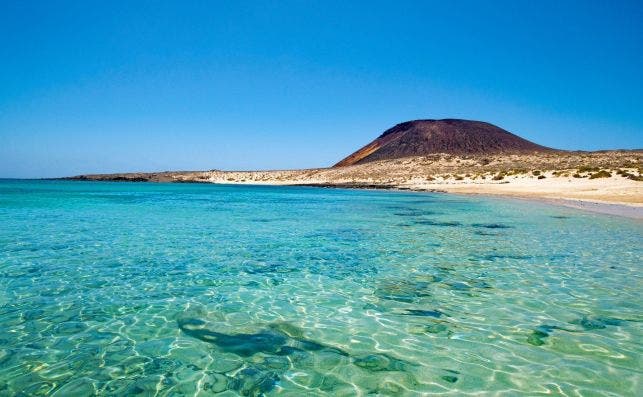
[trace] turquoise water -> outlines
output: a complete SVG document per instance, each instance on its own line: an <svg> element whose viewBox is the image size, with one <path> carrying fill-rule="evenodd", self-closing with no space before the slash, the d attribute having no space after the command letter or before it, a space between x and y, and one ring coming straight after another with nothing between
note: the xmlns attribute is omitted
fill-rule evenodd
<svg viewBox="0 0 643 397"><path fill-rule="evenodd" d="M26 395L85 396L332 395L547 395L590 396L641 395L643 312L641 267L643 224L637 221L526 202L432 194L283 187L241 187L188 184L110 183L0 180L0 396Z"/></svg>

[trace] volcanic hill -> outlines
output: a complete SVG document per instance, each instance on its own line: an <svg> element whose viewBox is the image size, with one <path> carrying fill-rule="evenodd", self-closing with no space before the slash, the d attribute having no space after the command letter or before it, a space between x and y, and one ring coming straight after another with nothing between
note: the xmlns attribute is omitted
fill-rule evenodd
<svg viewBox="0 0 643 397"><path fill-rule="evenodd" d="M333 167L338 167L383 160L414 156L422 156L439 153L445 153L458 155L479 154L524 153L551 151L552 149L536 144L489 123L477 121L454 119L445 119L441 120L417 120L400 123L384 132L376 139L337 163Z"/></svg>

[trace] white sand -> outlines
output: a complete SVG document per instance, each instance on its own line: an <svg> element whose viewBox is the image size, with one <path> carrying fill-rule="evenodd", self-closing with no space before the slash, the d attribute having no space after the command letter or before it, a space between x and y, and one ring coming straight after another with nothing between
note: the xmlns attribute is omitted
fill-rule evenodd
<svg viewBox="0 0 643 397"><path fill-rule="evenodd" d="M383 188L398 188L419 191L438 191L450 193L490 195L539 200L554 204L567 206L591 211L623 216L643 220L643 183L625 178L617 175L607 178L594 179L553 176L551 172L544 173L546 179L538 179L532 175L519 175L507 177L501 181L493 181L489 176L486 180L465 178L461 181L452 178L429 181L420 177L410 177L406 182L389 181L378 178L344 178L317 172L313 175L305 176L303 171L268 171L264 172L219 172L210 178L208 182L217 183L263 184L276 185L341 185L371 184L376 185L381 184Z"/></svg>

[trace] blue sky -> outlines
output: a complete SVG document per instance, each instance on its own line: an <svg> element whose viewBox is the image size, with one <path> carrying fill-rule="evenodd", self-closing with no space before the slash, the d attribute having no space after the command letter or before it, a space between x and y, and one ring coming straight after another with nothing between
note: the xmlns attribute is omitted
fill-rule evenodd
<svg viewBox="0 0 643 397"><path fill-rule="evenodd" d="M263 169L329 166L398 122L422 118L462 118L488 121L541 144L564 149L643 148L643 6L636 2L553 1L355 2L330 1L232 2L124 2L2 1L0 7L0 177L50 177L96 172L196 169Z"/></svg>

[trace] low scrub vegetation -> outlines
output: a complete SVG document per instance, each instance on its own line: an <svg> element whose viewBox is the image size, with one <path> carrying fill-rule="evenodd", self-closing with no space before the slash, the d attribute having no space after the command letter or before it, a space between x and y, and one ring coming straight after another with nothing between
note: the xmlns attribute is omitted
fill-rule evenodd
<svg viewBox="0 0 643 397"><path fill-rule="evenodd" d="M487 158L482 158L484 159L481 159L479 164L485 166L483 165L487 165L491 163L491 160Z"/></svg>
<svg viewBox="0 0 643 397"><path fill-rule="evenodd" d="M599 167L591 166L582 166L578 168L578 172L595 172L600 171L600 169Z"/></svg>
<svg viewBox="0 0 643 397"><path fill-rule="evenodd" d="M605 170L601 170L597 172L590 175L589 178L589 179L608 178L612 176L610 172Z"/></svg>
<svg viewBox="0 0 643 397"><path fill-rule="evenodd" d="M625 178L636 181L643 181L643 175L641 175L641 171L639 168L638 173L638 175L637 175L626 170L620 169L619 169L615 172L619 175Z"/></svg>

